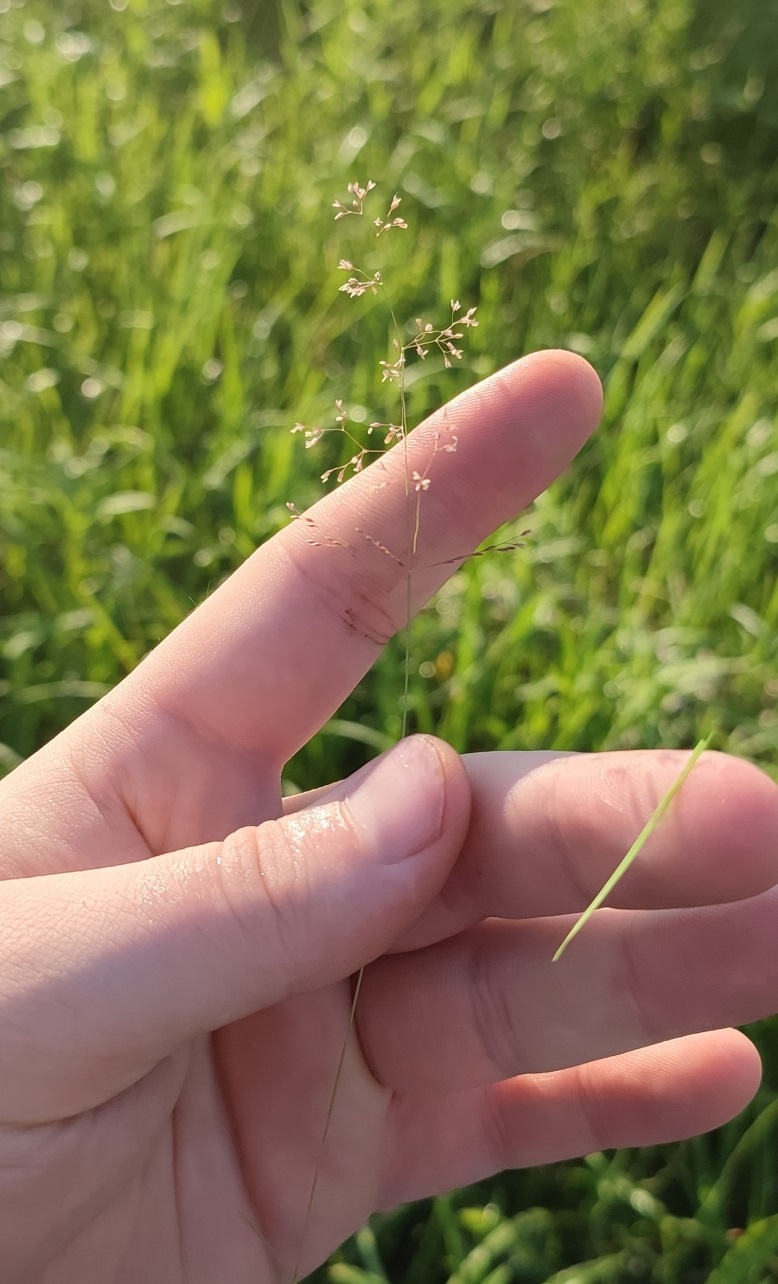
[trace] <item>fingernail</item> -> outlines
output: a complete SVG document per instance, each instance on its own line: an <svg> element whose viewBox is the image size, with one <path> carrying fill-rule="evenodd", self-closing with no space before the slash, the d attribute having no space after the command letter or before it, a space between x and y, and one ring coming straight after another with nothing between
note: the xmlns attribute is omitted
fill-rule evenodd
<svg viewBox="0 0 778 1284"><path fill-rule="evenodd" d="M442 762L433 740L423 736L415 736L401 742L381 758L348 799L348 806L381 863L393 864L417 853L434 841L440 834L443 814L445 789Z"/></svg>

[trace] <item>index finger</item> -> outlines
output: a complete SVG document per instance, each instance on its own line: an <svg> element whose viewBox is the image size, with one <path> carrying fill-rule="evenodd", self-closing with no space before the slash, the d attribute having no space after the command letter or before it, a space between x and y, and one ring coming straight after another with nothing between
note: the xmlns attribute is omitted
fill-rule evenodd
<svg viewBox="0 0 778 1284"><path fill-rule="evenodd" d="M466 392L430 418L389 454L319 502L304 522L296 521L262 547L133 672L109 698L123 728L131 727L135 751L162 713L193 729L199 738L281 765L330 717L370 666L385 643L407 620L409 573L412 611L426 602L452 572L451 561L468 555L498 526L519 512L567 466L595 426L602 406L599 381L587 362L567 352L546 352L523 359ZM421 500L417 553L409 559L416 495L406 484L414 470L431 481ZM160 737L150 737L150 753L155 754ZM439 449L440 440L457 447L452 451ZM171 769L160 754L160 770Z"/></svg>

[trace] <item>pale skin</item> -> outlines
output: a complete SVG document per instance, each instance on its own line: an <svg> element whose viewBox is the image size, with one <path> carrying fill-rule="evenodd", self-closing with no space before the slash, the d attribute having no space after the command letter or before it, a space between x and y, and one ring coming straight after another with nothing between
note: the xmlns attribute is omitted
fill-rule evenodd
<svg viewBox="0 0 778 1284"><path fill-rule="evenodd" d="M288 1284L296 1267L308 1272L374 1210L470 1182L493 1172L619 1145L642 1145L702 1132L735 1115L757 1090L760 1068L753 1045L731 1028L778 1008L778 789L750 764L705 754L608 909L597 915L558 965L550 960L566 929L629 846L685 760L674 752L596 755L482 754L462 760L444 744L417 736L341 785L282 806L281 767L336 709L405 617L406 573L378 545L402 549L409 525L402 447L315 507L315 528L298 520L265 546L111 694L0 786L0 1259L6 1284ZM437 422L457 431L457 451L437 454L426 492L413 583L414 606L427 600L461 556L525 506L564 469L596 425L601 403L596 375L573 355L547 352L518 363L451 403ZM320 1156L322 1129L357 969L367 966L325 1155ZM409 464L425 474L435 422L411 438ZM321 1179L304 1237L302 1230L311 1177L321 1158Z"/></svg>

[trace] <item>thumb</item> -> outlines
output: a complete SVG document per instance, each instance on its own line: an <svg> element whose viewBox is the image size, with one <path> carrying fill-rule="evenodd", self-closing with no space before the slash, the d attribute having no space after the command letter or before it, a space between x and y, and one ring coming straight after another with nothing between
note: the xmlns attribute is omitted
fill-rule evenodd
<svg viewBox="0 0 778 1284"><path fill-rule="evenodd" d="M5 1122L31 1123L81 1112L122 1091L180 1043L299 993L340 981L382 953L417 917L442 886L464 840L469 814L469 788L463 764L452 749L428 736L407 739L338 787L326 803L230 835L226 840L127 865L6 882L0 886L0 1099Z"/></svg>

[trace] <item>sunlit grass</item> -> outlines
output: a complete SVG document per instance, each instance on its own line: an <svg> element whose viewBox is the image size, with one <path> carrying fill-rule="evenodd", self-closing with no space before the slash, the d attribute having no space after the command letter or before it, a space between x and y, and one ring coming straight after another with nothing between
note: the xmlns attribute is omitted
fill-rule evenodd
<svg viewBox="0 0 778 1284"><path fill-rule="evenodd" d="M415 0L329 0L251 11L209 0L184 5L142 0L0 0L0 770L32 751L127 671L262 540L318 494L321 457L307 459L287 429L326 417L337 395L369 420L389 418L374 377L376 355L390 338L381 309L355 314L338 301L340 242L329 205L352 177L375 177L413 209L414 238L393 250L393 297L402 315L447 314L452 296L480 307L462 371L426 362L408 390L414 420L457 389L534 346L570 346L593 361L607 382L604 427L573 468L520 523L533 529L525 552L475 561L458 573L413 631L412 723L466 748L687 746L716 726L718 743L773 770L778 734L773 640L778 622L778 434L776 430L778 78L774 0L739 5L739 26L720 0L634 0L629 4ZM382 1219L332 1266L333 1280L580 1281L744 1279L776 1278L775 1031L763 1028L768 1086L749 1115L708 1139L667 1151L632 1152L505 1178L486 1188ZM400 728L402 652L392 647L331 726L288 767L301 788L347 772Z"/></svg>

